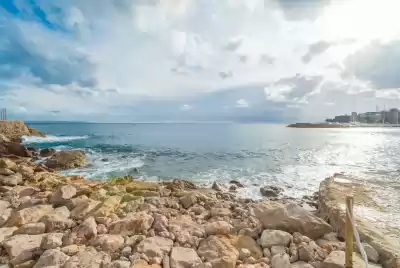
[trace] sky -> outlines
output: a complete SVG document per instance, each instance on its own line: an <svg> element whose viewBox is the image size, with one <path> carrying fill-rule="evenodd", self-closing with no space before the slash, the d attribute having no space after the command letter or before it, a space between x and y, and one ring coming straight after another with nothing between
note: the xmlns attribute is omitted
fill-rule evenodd
<svg viewBox="0 0 400 268"><path fill-rule="evenodd" d="M143 0L1 0L0 5L0 107L7 108L9 118L32 120L78 120L102 122L206 121L269 122L317 121L339 114L380 110L400 106L400 0Z"/></svg>

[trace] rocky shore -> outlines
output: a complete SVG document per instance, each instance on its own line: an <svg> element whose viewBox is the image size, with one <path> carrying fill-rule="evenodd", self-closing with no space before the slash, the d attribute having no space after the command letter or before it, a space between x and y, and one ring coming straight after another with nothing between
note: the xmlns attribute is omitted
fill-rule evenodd
<svg viewBox="0 0 400 268"><path fill-rule="evenodd" d="M63 153L40 151L23 147L31 155L23 156L4 151L0 155L0 263L0 267L58 267L169 268L269 268L338 268L344 266L344 244L340 225L332 224L327 207L328 201L320 196L316 202L319 210L311 211L302 207L300 203L276 197L277 188L271 187L261 190L267 198L258 201L236 198L235 187L241 187L240 182L232 182L229 188L216 184L211 188L202 188L181 179L168 182L151 182L136 180L130 177L116 178L106 181L90 181L78 176L64 176L54 171L86 165L84 153ZM378 252L372 239L365 247L370 261L369 267L400 268L399 255ZM354 253L354 267L365 267L361 257ZM0 132L7 140L0 142L10 144L10 140L0 127ZM40 156L45 157L41 164L34 163ZM338 212L337 217L342 217Z"/></svg>

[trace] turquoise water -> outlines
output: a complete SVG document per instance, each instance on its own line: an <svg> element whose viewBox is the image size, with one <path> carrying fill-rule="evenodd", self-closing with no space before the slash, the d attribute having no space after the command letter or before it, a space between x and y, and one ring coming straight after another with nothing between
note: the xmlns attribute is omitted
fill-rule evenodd
<svg viewBox="0 0 400 268"><path fill-rule="evenodd" d="M316 191L320 181L336 172L344 172L380 186L384 185L392 190L399 186L400 152L400 129L359 128L351 129L299 129L287 128L283 125L255 124L101 124L79 123L32 123L28 125L50 134L48 138L27 137L24 142L30 146L43 148L52 147L59 150L72 149L80 149L86 151L91 165L86 168L68 171L66 173L83 175L87 178L104 179L111 176L130 175L149 180L166 180L174 178L181 178L208 185L214 181L227 182L233 179L243 182L247 187L239 193L249 196L259 196L259 186L272 184L284 187L288 195L299 197Z"/></svg>

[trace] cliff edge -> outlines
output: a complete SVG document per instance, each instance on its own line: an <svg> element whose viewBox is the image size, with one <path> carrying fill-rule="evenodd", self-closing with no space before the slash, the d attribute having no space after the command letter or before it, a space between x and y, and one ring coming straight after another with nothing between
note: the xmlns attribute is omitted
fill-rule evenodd
<svg viewBox="0 0 400 268"><path fill-rule="evenodd" d="M42 137L46 136L45 134L26 125L25 125L24 121L20 120L0 120L0 141L20 142L22 136L38 136Z"/></svg>

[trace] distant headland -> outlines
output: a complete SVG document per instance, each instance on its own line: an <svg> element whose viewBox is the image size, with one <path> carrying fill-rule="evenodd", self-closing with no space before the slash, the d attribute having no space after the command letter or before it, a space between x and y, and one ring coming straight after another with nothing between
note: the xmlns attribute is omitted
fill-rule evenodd
<svg viewBox="0 0 400 268"><path fill-rule="evenodd" d="M290 124L286 127L297 128L347 128L350 126L348 125L339 124L325 123L293 123L295 124Z"/></svg>

